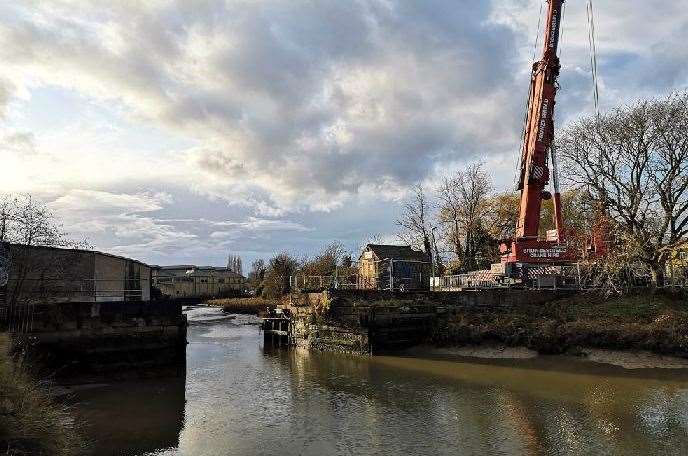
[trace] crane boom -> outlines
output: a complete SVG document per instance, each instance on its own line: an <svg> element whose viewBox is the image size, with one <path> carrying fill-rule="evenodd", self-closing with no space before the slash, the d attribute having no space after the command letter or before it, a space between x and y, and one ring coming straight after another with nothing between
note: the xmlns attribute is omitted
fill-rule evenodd
<svg viewBox="0 0 688 456"><path fill-rule="evenodd" d="M547 164L547 155L550 149L554 133L553 115L555 102L557 80L560 68L557 52L562 0L549 0L548 19L545 34L543 58L534 64L532 72L530 96L525 134L522 146L521 167L518 189L522 191L517 229L517 238L538 238L542 194L549 181L549 170Z"/></svg>
<svg viewBox="0 0 688 456"><path fill-rule="evenodd" d="M565 237L564 224L556 172L556 156L552 145L554 137L554 111L560 65L559 59L557 55L563 6L564 0L548 0L548 7L543 46L543 54L541 60L533 64L526 121L521 149L521 164L518 185L520 192L519 212L515 238L509 243L504 243L500 248L503 263L559 263L570 260L570 255L565 246ZM554 189L554 220L557 233L546 240L539 239L540 217L543 200L551 197L551 193L544 191L550 180L550 172L548 160L551 154Z"/></svg>

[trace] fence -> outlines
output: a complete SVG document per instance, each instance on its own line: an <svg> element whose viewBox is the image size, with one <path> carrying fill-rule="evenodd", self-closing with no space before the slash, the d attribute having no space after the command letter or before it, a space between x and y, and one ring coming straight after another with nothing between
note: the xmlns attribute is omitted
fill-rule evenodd
<svg viewBox="0 0 688 456"><path fill-rule="evenodd" d="M462 274L458 275L433 277L431 279L430 287L431 291L450 291L462 289L477 289L508 288L508 285L497 282L494 278L490 279L486 278L476 277L470 274Z"/></svg>
<svg viewBox="0 0 688 456"><path fill-rule="evenodd" d="M136 302L150 299L148 289L148 279L134 279L55 279L45 278L41 279L25 278L18 286L14 279L10 279L6 286L0 288L0 328L4 328L16 333L26 333L32 330L36 311L39 307L43 313L52 306L58 306L73 303L106 302Z"/></svg>
<svg viewBox="0 0 688 456"><path fill-rule="evenodd" d="M360 282L360 278L358 275L344 276L332 276L312 275L299 274L289 277L289 282L290 288L303 291L310 290L339 289L357 289L362 288Z"/></svg>
<svg viewBox="0 0 688 456"><path fill-rule="evenodd" d="M123 278L111 279L73 278L25 278L17 285L17 279L10 279L6 287L5 295L14 295L12 300L17 302L26 301L54 301L58 302L101 301L144 300L144 295L148 297L149 282L148 278L132 279Z"/></svg>
<svg viewBox="0 0 688 456"><path fill-rule="evenodd" d="M406 276L392 276L391 278L384 274L381 278L375 277L365 277L358 274L347 276L336 276L306 275L298 274L289 277L289 285L292 290L304 291L334 289L363 290L380 290L407 291L418 289L418 283L426 282L424 289L428 289L429 276L424 281L422 276L418 275Z"/></svg>

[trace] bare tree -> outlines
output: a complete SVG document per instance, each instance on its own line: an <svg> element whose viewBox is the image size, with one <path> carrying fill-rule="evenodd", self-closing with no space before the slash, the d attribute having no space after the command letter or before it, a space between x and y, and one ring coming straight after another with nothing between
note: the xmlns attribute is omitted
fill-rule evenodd
<svg viewBox="0 0 688 456"><path fill-rule="evenodd" d="M76 242L69 239L61 224L45 204L36 200L30 195L4 195L0 200L0 242L5 242L21 244L29 246L86 247L88 243L84 241Z"/></svg>
<svg viewBox="0 0 688 456"><path fill-rule="evenodd" d="M403 230L397 235L401 241L410 245L416 248L426 248L429 244L431 228L429 221L430 213L430 206L425 196L423 186L418 184L413 187L413 194L410 200L403 204L400 217L396 220L396 224Z"/></svg>
<svg viewBox="0 0 688 456"><path fill-rule="evenodd" d="M250 273L249 271L248 275L248 279L250 287L255 291L256 295L260 295L262 291L262 283L264 279L267 268L263 259L257 259L252 262Z"/></svg>
<svg viewBox="0 0 688 456"><path fill-rule="evenodd" d="M348 252L341 242L335 241L326 246L312 259L305 259L301 262L300 273L310 276L331 276L335 275L337 269Z"/></svg>
<svg viewBox="0 0 688 456"><path fill-rule="evenodd" d="M590 193L624 232L623 241L619 246L629 253L628 257L645 264L651 271L654 285L662 281L667 259L673 250L687 243L688 227L688 93L671 94L668 98L640 102L632 106L620 108L600 118L584 118L565 130L558 142L558 150L563 159L566 179Z"/></svg>
<svg viewBox="0 0 688 456"><path fill-rule="evenodd" d="M78 281L78 262L69 261L61 249L49 249L41 254L36 253L36 247L61 247L84 248L90 247L86 241L77 242L70 240L53 214L46 205L28 195L4 195L0 200L0 257L0 266L5 270L0 272L2 282L6 282L6 317L8 322L23 321L18 327L23 328L28 319L17 320L17 314L26 317L38 303L44 304L66 292L69 287L75 288ZM15 324L14 330L19 329Z"/></svg>
<svg viewBox="0 0 688 456"><path fill-rule="evenodd" d="M444 269L441 256L436 241L434 233L439 224L433 211L433 206L428 200L421 184L418 184L413 187L413 197L403 205L400 218L396 220L396 223L403 231L397 235L401 241L415 248L424 250L433 264L435 273L440 274Z"/></svg>
<svg viewBox="0 0 688 456"><path fill-rule="evenodd" d="M439 220L444 228L445 238L452 247L454 253L462 263L464 269L474 269L477 264L477 255L485 238L484 234L485 230L484 226L485 218L489 210L489 198L492 187L489 178L483 169L480 163L468 166L465 170L459 171L451 177L445 177L438 190L439 206Z"/></svg>

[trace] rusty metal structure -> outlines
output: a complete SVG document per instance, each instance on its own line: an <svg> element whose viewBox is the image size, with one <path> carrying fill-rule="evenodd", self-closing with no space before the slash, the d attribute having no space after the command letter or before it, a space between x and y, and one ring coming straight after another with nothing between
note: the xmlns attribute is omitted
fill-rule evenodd
<svg viewBox="0 0 688 456"><path fill-rule="evenodd" d="M554 112L560 66L559 58L557 54L564 0L548 0L547 18L544 33L544 45L542 58L533 65L526 118L520 156L520 171L517 188L520 192L520 206L515 238L503 242L500 246L501 260L506 276L521 276L530 265L534 266L567 264L575 259L575 254L567 246L559 185L557 179L556 151L553 146L554 132ZM539 233L542 202L553 198L555 230L548 231L546 238L541 238ZM552 176L553 194L545 190Z"/></svg>

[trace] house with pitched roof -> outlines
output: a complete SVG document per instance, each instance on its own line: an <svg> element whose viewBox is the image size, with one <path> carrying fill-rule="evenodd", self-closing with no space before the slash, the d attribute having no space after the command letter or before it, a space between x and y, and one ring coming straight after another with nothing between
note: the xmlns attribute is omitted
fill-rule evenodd
<svg viewBox="0 0 688 456"><path fill-rule="evenodd" d="M428 289L431 275L431 260L429 255L424 252L412 249L409 245L394 245L368 244L364 249L359 258L359 288L366 289L391 290L399 291L422 290Z"/></svg>

